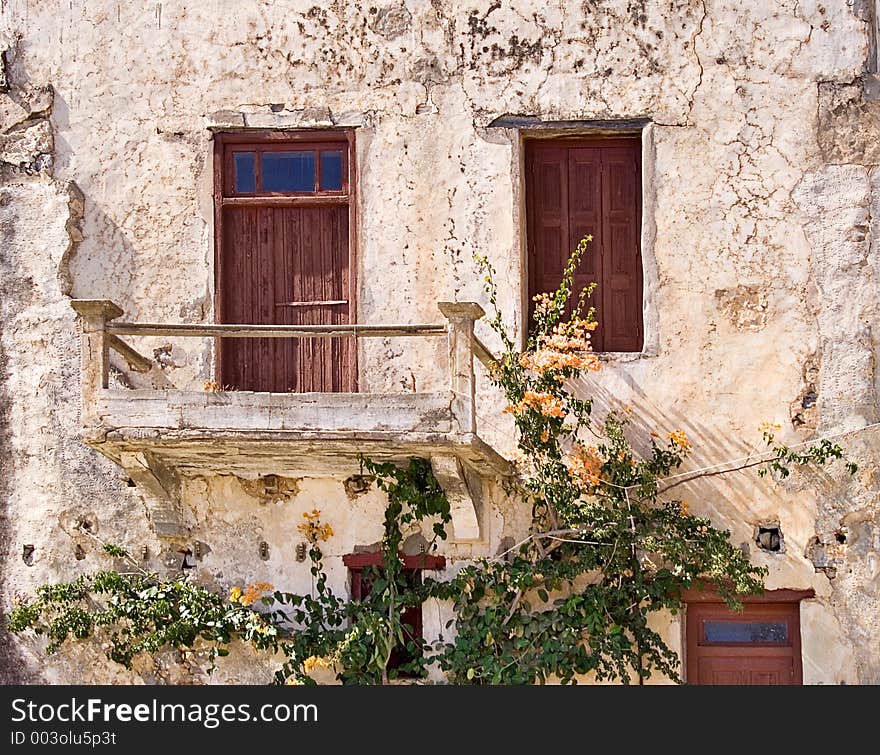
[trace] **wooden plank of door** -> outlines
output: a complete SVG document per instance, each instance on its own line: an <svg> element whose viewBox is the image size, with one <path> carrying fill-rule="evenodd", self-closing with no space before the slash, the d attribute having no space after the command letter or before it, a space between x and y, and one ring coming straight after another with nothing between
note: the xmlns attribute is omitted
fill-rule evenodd
<svg viewBox="0 0 880 755"><path fill-rule="evenodd" d="M640 143L634 139L628 146L602 147L602 180L603 254L602 299L604 351L640 351L642 346L642 272L639 232L640 226L639 210L640 200Z"/></svg>

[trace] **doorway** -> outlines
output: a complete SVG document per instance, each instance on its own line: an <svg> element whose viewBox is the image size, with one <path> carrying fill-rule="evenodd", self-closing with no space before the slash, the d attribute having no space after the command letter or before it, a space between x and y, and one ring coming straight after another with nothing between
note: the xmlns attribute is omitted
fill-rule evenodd
<svg viewBox="0 0 880 755"><path fill-rule="evenodd" d="M216 269L216 309L220 323L268 325L336 325L356 322L353 240L354 176L352 131L319 131L218 134L215 140ZM356 345L352 338L219 338L219 385L232 390L280 392L353 392L357 390Z"/></svg>
<svg viewBox="0 0 880 755"><path fill-rule="evenodd" d="M757 599L745 599L743 613L732 612L718 596L699 596L698 602L688 601L686 617L686 683L704 685L802 685L802 670L800 628L800 598L808 595L797 590L768 591Z"/></svg>

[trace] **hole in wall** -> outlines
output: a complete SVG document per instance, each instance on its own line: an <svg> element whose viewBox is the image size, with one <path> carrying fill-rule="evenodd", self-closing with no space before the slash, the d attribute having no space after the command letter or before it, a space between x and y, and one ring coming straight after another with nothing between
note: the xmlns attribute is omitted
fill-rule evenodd
<svg viewBox="0 0 880 755"><path fill-rule="evenodd" d="M346 493L349 498L353 498L359 495L366 493L370 488L374 479L371 475L355 474L344 480L343 485Z"/></svg>
<svg viewBox="0 0 880 755"><path fill-rule="evenodd" d="M781 528L778 524L770 524L766 525L758 525L755 540L757 547L765 552L778 553L783 552L784 548L783 534Z"/></svg>
<svg viewBox="0 0 880 755"><path fill-rule="evenodd" d="M74 553L76 560L83 560L86 556L86 552L80 544L77 544L74 549Z"/></svg>
<svg viewBox="0 0 880 755"><path fill-rule="evenodd" d="M178 552L183 554L182 562L180 567L182 571L183 570L195 568L197 565L193 557L192 551L190 549L186 549Z"/></svg>
<svg viewBox="0 0 880 755"><path fill-rule="evenodd" d="M34 558L35 546L31 544L24 544L22 551L22 558L25 564L29 566L33 565Z"/></svg>
<svg viewBox="0 0 880 755"><path fill-rule="evenodd" d="M835 539L837 543L841 544L845 544L847 541L847 536L845 532L839 529L835 534Z"/></svg>

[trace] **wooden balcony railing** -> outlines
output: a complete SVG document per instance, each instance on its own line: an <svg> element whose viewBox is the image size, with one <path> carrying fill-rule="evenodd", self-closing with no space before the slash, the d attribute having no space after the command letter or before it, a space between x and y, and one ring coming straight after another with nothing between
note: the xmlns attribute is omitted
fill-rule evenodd
<svg viewBox="0 0 880 755"><path fill-rule="evenodd" d="M152 513L157 532L180 533L178 489L180 476L220 473L253 477L353 474L360 452L378 459L402 459L412 455L428 457L453 506L453 520L458 539L479 538L478 509L468 475L493 476L510 474L509 462L478 436L475 408L475 359L490 368L495 359L474 333L474 322L485 314L478 303L438 302L444 321L427 324L276 325L135 323L122 320L123 310L109 300L74 300L72 304L82 321L82 440L123 467L130 478L163 501ZM432 392L390 394L376 393L281 393L179 390L169 385L159 366L124 339L147 336L193 338L352 338L445 337L448 351L448 389ZM146 372L151 388L109 388L110 351L118 352L133 371Z"/></svg>
<svg viewBox="0 0 880 755"><path fill-rule="evenodd" d="M489 368L495 360L490 351L474 334L474 322L485 314L483 308L476 302L438 302L438 308L447 320L443 323L425 324L274 325L137 323L118 320L125 312L111 300L72 300L72 306L80 316L82 323L82 376L84 423L94 419L90 412L94 408L97 391L108 388L111 349L120 354L134 371L148 372L155 363L123 340L121 336L140 336L236 338L330 338L447 337L450 375L450 389L455 396L454 412L459 424L459 432L475 433L475 380L473 364L474 357Z"/></svg>

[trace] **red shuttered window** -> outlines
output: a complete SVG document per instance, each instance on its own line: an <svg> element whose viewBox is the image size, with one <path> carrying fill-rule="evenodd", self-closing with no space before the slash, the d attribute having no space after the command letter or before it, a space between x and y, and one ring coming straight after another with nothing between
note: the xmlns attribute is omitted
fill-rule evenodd
<svg viewBox="0 0 880 755"><path fill-rule="evenodd" d="M526 187L529 303L535 294L552 291L559 285L566 261L583 236L592 235L593 241L575 273L575 293L594 281L598 285L588 303L595 307L599 326L593 335L594 349L601 352L639 352L643 345L643 281L640 244L641 224L641 145L639 137L606 139L543 139L526 141Z"/></svg>
<svg viewBox="0 0 880 755"><path fill-rule="evenodd" d="M372 581L375 576L375 568L381 567L384 555L380 552L368 552L343 555L343 562L349 569L352 600L358 601L363 600L368 596L372 588ZM412 643L419 644L423 639L423 629L422 606L411 606L402 610L401 617L407 644L395 647L392 651L388 666L389 670L396 669L414 660ZM401 555L404 573L408 586L413 587L422 582L422 570L443 570L446 565L445 557L425 554L411 556Z"/></svg>

